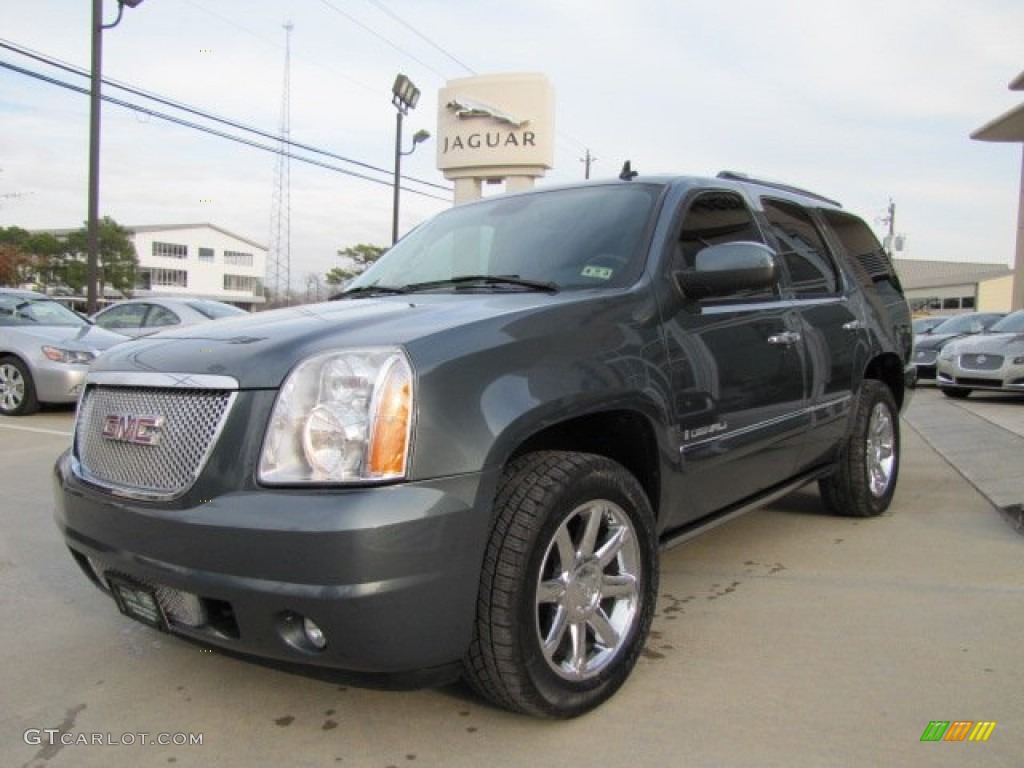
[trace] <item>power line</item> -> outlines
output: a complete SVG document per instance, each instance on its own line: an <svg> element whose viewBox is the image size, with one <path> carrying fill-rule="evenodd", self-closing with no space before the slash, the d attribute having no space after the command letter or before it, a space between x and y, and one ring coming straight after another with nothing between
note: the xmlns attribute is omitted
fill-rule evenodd
<svg viewBox="0 0 1024 768"><path fill-rule="evenodd" d="M435 74L443 80L445 80L446 76L428 64L389 40L385 37L354 17L348 13L338 8L328 0L320 0L324 5L338 14L346 18L395 50L410 58L414 61Z"/></svg>
<svg viewBox="0 0 1024 768"><path fill-rule="evenodd" d="M445 48L432 40L383 4L380 0L365 0L380 10L472 75L477 75L476 71ZM321 0L325 5L354 23L394 49L407 56L436 74L444 80L449 79L444 75L425 63L406 50L395 44L362 22L331 4L328 0ZM564 142L575 146L573 151L587 150L587 145L583 142L562 130L556 130L556 136Z"/></svg>
<svg viewBox="0 0 1024 768"><path fill-rule="evenodd" d="M251 133L273 141L279 141L281 136L226 118L115 80L103 78L103 83L126 92L220 124ZM28 49L0 38L0 47L59 69L84 77L89 77L89 71L39 52ZM288 137L285 142L288 146L328 157L383 174L391 175L392 171L303 143L294 141ZM408 176L401 176L407 181L451 192L451 187Z"/></svg>
<svg viewBox="0 0 1024 768"><path fill-rule="evenodd" d="M185 0L188 4L201 11L217 18L226 24L231 25L262 42L276 49L280 49L280 45L269 38L254 31L225 15L199 4L193 0ZM337 69L329 67L309 58L299 56L299 58L333 74L337 75L362 88L379 96L379 88L367 84Z"/></svg>
<svg viewBox="0 0 1024 768"><path fill-rule="evenodd" d="M471 75L477 74L474 70L457 58L447 50L432 40L422 33L416 28L404 20L378 0L366 0L388 15L393 19L448 58L467 71Z"/></svg>
<svg viewBox="0 0 1024 768"><path fill-rule="evenodd" d="M102 100L137 112L251 147L277 154L282 153L281 149L227 133L110 96L101 94ZM291 159L392 188L393 181L380 179L294 153L287 153ZM0 67L70 90L86 95L91 91L87 89L0 60ZM450 198L437 195L417 189L401 186L402 190L418 195L435 199L450 203Z"/></svg>

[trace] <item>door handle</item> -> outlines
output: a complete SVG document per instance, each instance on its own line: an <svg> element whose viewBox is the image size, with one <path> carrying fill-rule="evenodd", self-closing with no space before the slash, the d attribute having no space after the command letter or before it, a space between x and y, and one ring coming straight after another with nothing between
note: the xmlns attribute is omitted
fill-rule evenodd
<svg viewBox="0 0 1024 768"><path fill-rule="evenodd" d="M785 332L769 336L767 340L768 344L777 345L790 346L800 341L801 337L799 333L791 331L787 331Z"/></svg>
<svg viewBox="0 0 1024 768"><path fill-rule="evenodd" d="M849 331L855 331L862 330L866 327L863 322L859 320L853 320L843 324L842 329Z"/></svg>

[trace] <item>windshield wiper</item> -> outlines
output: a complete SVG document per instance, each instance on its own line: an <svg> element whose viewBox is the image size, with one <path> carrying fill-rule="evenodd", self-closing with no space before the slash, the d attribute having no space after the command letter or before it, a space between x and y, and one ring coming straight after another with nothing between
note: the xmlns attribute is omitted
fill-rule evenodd
<svg viewBox="0 0 1024 768"><path fill-rule="evenodd" d="M398 286L376 285L367 285L352 288L341 292L330 297L330 301L356 297L366 297L378 295L392 295L403 294L407 292L407 287Z"/></svg>
<svg viewBox="0 0 1024 768"><path fill-rule="evenodd" d="M558 292L559 288L555 283L529 280L520 278L514 275L463 275L445 279L411 284L405 286L405 290L411 292L423 291L450 286L455 288L469 287L505 286L552 293Z"/></svg>

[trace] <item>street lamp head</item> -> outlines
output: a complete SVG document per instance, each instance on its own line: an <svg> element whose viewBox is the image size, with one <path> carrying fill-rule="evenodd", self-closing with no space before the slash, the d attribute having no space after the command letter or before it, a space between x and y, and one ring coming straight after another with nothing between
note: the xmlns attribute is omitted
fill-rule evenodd
<svg viewBox="0 0 1024 768"><path fill-rule="evenodd" d="M119 0L119 4L126 6L130 8L135 8L143 2L143 0Z"/></svg>
<svg viewBox="0 0 1024 768"><path fill-rule="evenodd" d="M426 130L421 129L414 134L412 138L413 144L414 146L428 140L431 136L430 132Z"/></svg>
<svg viewBox="0 0 1024 768"><path fill-rule="evenodd" d="M420 91L412 82L408 77L403 74L398 74L392 88L394 106L404 113L411 109L415 108L420 95Z"/></svg>

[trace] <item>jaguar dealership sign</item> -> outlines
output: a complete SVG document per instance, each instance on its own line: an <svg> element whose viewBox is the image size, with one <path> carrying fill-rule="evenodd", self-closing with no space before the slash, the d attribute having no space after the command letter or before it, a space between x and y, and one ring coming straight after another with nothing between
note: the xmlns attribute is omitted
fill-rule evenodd
<svg viewBox="0 0 1024 768"><path fill-rule="evenodd" d="M446 178L456 183L456 203L479 197L482 181L505 180L509 191L527 188L553 164L554 134L554 90L547 78L540 73L513 73L481 76L452 80L439 92L438 107L437 165Z"/></svg>

